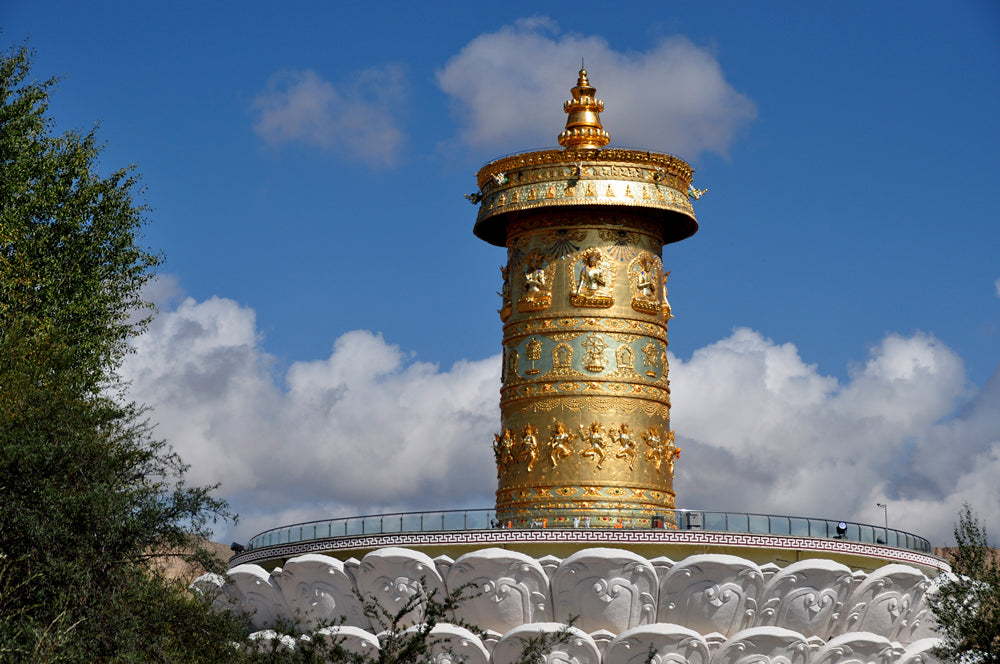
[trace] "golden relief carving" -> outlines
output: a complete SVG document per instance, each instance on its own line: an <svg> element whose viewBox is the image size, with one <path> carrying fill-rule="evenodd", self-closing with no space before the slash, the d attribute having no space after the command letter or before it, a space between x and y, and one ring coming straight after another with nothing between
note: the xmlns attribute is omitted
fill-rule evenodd
<svg viewBox="0 0 1000 664"><path fill-rule="evenodd" d="M659 345L649 340L642 348L644 359L645 375L652 377L656 377L660 368L660 364L662 353Z"/></svg>
<svg viewBox="0 0 1000 664"><path fill-rule="evenodd" d="M666 154L639 150L617 149L602 149L585 151L546 150L512 155L492 162L483 167L476 176L481 191L488 192L503 184L495 180L493 176L522 171L527 178L538 172L547 178L566 178L577 173L583 176L601 176L659 182L667 182L674 178L684 185L678 189L686 191L693 177L693 170L685 161ZM580 154L586 155L582 160Z"/></svg>
<svg viewBox="0 0 1000 664"><path fill-rule="evenodd" d="M617 349L616 354L617 371L619 372L634 373L634 363L635 359L634 352L630 345L624 344Z"/></svg>
<svg viewBox="0 0 1000 664"><path fill-rule="evenodd" d="M497 467L498 478L507 472L515 460L514 455L514 441L510 429L504 429L502 434L495 434L495 442L493 446Z"/></svg>
<svg viewBox="0 0 1000 664"><path fill-rule="evenodd" d="M637 447L636 442L631 432L630 425L626 423L621 424L617 433L613 434L614 440L619 443L620 449L615 453L615 458L628 460L630 470L634 470L634 462L637 455Z"/></svg>
<svg viewBox="0 0 1000 664"><path fill-rule="evenodd" d="M564 257L579 251L580 245L585 239L587 234L586 230L567 228L557 228L539 234L538 243L544 247L544 253L549 257L555 259Z"/></svg>
<svg viewBox="0 0 1000 664"><path fill-rule="evenodd" d="M656 222L627 216L615 215L578 215L565 210L562 214L551 214L534 216L510 222L507 228L508 248L518 243L525 242L532 232L558 227L568 230L585 232L589 230L606 231L610 225L619 230L626 229L630 234L634 234L641 238L645 249L656 252L662 245L662 229ZM609 243L614 240L605 238Z"/></svg>
<svg viewBox="0 0 1000 664"><path fill-rule="evenodd" d="M555 331L557 327L563 330L572 330L578 333L597 332L610 335L619 334L627 334L651 337L666 344L666 327L662 320L653 321L628 318L606 318L580 317L578 318L539 318L509 323L504 328L504 341L528 336L543 331Z"/></svg>
<svg viewBox="0 0 1000 664"><path fill-rule="evenodd" d="M573 371L571 367L573 354L573 348L568 343L560 342L554 346L552 351L553 371L554 375L559 376L564 376L570 373L577 374L578 372Z"/></svg>
<svg viewBox="0 0 1000 664"><path fill-rule="evenodd" d="M503 281L502 284L502 290L498 294L502 299L501 309L497 311L499 312L502 321L506 321L512 314L512 308L510 288L509 277L509 268L501 265L500 269Z"/></svg>
<svg viewBox="0 0 1000 664"><path fill-rule="evenodd" d="M522 288L523 294L518 300L518 310L522 312L539 311L546 309L551 305L551 272L552 268L546 259L537 252L533 251L527 257L522 270Z"/></svg>
<svg viewBox="0 0 1000 664"><path fill-rule="evenodd" d="M530 364L530 368L525 371L525 375L533 376L540 373L540 369L535 368L534 363L541 359L542 342L538 341L538 339L533 336L526 346L526 358Z"/></svg>
<svg viewBox="0 0 1000 664"><path fill-rule="evenodd" d="M646 248L646 245L652 245L652 242L643 242L642 239L648 239L648 236L632 231L621 229L609 229L603 228L598 230L598 235L602 241L611 245L606 251L620 261L625 261L631 259L635 254L638 248Z"/></svg>
<svg viewBox="0 0 1000 664"><path fill-rule="evenodd" d="M590 425L589 430L585 429L584 425L579 425L580 432L579 438L589 446L581 452L581 457L597 460L596 468L601 469L603 464L606 459L605 448L606 441L604 429L600 423L595 421Z"/></svg>
<svg viewBox="0 0 1000 664"><path fill-rule="evenodd" d="M617 397L578 396L563 396L559 397L543 397L514 401L503 401L501 405L504 415L550 413L554 411L561 411L573 413L590 412L597 414L611 415L624 413L629 415L641 413L649 417L668 418L670 413L670 403L641 399L632 399Z"/></svg>
<svg viewBox="0 0 1000 664"><path fill-rule="evenodd" d="M506 373L507 381L516 382L520 377L518 373L519 365L519 355L517 349L510 349L510 350L507 356Z"/></svg>
<svg viewBox="0 0 1000 664"><path fill-rule="evenodd" d="M522 432L521 441L521 451L519 456L519 460L527 462L527 470L530 472L538 458L538 441L536 436L537 430L532 424L526 424Z"/></svg>
<svg viewBox="0 0 1000 664"><path fill-rule="evenodd" d="M661 272L662 267L659 258L649 253L642 253L629 265L628 272L632 292L631 307L637 311L653 315L661 314L661 287L657 282L657 278Z"/></svg>
<svg viewBox="0 0 1000 664"><path fill-rule="evenodd" d="M586 370L594 373L601 372L606 368L607 362L605 352L609 346L600 334L596 333L591 333L581 345L585 352L582 362Z"/></svg>
<svg viewBox="0 0 1000 664"><path fill-rule="evenodd" d="M669 320L673 318L671 307L668 300L668 295L667 282L670 272L669 270L663 274L662 291L662 311L665 325L669 323Z"/></svg>
<svg viewBox="0 0 1000 664"><path fill-rule="evenodd" d="M614 304L612 292L614 284L614 269L610 261L605 258L600 250L596 248L591 248L583 252L580 259L569 264L571 288L570 302L573 306L580 307L608 308Z"/></svg>
<svg viewBox="0 0 1000 664"><path fill-rule="evenodd" d="M638 399L661 402L670 405L670 392L669 388L631 383L604 381L598 382L578 382L574 381L558 382L527 383L516 384L508 378L508 385L501 388L501 407L506 410L509 405L515 402L543 396L570 396L583 389L589 393L587 397L599 398L610 397ZM607 395L591 394L597 390L611 393Z"/></svg>
<svg viewBox="0 0 1000 664"><path fill-rule="evenodd" d="M650 448L646 453L645 458L653 463L656 473L660 472L661 466L666 465L668 475L672 478L674 474L674 461L679 458L682 449L675 447L675 434L674 430L668 430L664 436L660 436L660 429L656 427L650 427L643 435L644 440Z"/></svg>
<svg viewBox="0 0 1000 664"><path fill-rule="evenodd" d="M570 444L576 435L567 431L565 427L561 422L557 422L554 427L548 444L549 456L553 468L555 468L560 460L569 458L572 454L572 450Z"/></svg>

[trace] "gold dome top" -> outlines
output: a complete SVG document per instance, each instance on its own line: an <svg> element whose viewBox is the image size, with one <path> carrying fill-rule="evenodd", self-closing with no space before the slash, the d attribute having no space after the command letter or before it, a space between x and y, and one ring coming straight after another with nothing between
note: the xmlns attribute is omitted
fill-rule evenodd
<svg viewBox="0 0 1000 664"><path fill-rule="evenodd" d="M573 99L564 102L564 111L569 115L565 129L558 137L559 144L568 149L594 149L606 146L610 141L610 136L603 128L598 114L604 110L604 102L595 98L596 89L590 85L586 70L581 68L576 86L571 89Z"/></svg>

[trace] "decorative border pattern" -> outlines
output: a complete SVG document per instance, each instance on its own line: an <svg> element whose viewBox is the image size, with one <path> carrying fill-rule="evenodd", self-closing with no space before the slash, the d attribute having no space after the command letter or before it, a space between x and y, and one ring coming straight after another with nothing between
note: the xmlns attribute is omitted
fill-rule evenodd
<svg viewBox="0 0 1000 664"><path fill-rule="evenodd" d="M310 553L378 548L392 546L402 547L483 544L492 545L515 543L573 542L600 544L683 544L812 551L864 556L889 561L915 564L950 572L947 563L933 556L896 548L843 540L741 533L726 533L695 531L546 529L513 529L509 530L448 531L434 533L407 533L349 536L267 547L236 555L230 561L230 569L236 565L270 559L290 557Z"/></svg>

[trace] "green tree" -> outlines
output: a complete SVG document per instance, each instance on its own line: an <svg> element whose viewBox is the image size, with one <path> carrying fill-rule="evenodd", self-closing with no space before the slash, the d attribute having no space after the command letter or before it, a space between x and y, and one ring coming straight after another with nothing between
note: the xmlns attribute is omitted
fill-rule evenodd
<svg viewBox="0 0 1000 664"><path fill-rule="evenodd" d="M184 485L185 466L166 444L153 438L142 408L126 401L116 373L133 337L144 329L151 311L141 294L161 258L140 245L146 210L134 200L142 193L134 169L121 169L102 176L97 165L101 148L94 131L57 134L46 110L55 80L29 80L30 52L22 46L0 54L0 555L0 660L94 662L225 661L229 640L241 636L231 617L210 612L202 601L162 577L148 564L151 556L179 553L207 560L196 544L214 519L229 517L225 503L212 497L209 488Z"/></svg>
<svg viewBox="0 0 1000 664"><path fill-rule="evenodd" d="M936 655L947 661L969 664L977 663L1000 663L1000 555L989 546L985 526L981 524L969 505L965 503L954 531L957 547L948 557L955 576L940 577L937 586L929 596L929 602L937 620L939 633L944 643L934 651Z"/></svg>

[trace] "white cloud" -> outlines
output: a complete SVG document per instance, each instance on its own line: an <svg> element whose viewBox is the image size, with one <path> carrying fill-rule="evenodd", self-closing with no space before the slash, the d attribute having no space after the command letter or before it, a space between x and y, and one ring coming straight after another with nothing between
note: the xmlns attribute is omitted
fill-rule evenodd
<svg viewBox="0 0 1000 664"><path fill-rule="evenodd" d="M805 365L791 344L779 345L748 329L737 329L731 337L695 352L687 362L671 358L673 425L683 450L675 487L684 506L714 510L743 509L780 514L803 515L881 523L875 502L889 503L890 525L942 541L950 539L950 530L963 501L971 502L997 533L1000 520L1000 489L995 480L1000 460L1000 372L970 402L962 360L933 337L919 333L909 338L891 334L872 350L867 361L854 369L846 385L817 373L815 365Z"/></svg>
<svg viewBox="0 0 1000 664"><path fill-rule="evenodd" d="M313 71L281 71L270 78L266 90L256 97L252 109L258 114L253 130L271 145L297 143L345 153L349 157L376 167L393 166L397 161L405 139L398 115L408 87L401 67L391 65L362 71L351 81L337 88Z"/></svg>
<svg viewBox="0 0 1000 664"><path fill-rule="evenodd" d="M560 34L551 19L537 16L474 38L438 72L439 86L454 99L454 110L463 127L462 137L471 147L505 148L509 151L556 145L556 137L566 122L561 107L575 81L581 58L585 59L590 81L598 90L598 97L607 101L602 121L616 146L648 146L691 158L704 150L724 154L740 129L756 115L754 104L728 83L715 56L680 36L662 40L647 52L617 52L602 37Z"/></svg>
<svg viewBox="0 0 1000 664"><path fill-rule="evenodd" d="M232 536L244 538L263 529L311 519L381 512L491 506L496 482L490 445L499 424L498 393L499 357L460 362L447 370L416 360L375 333L355 330L338 338L328 359L295 362L281 373L261 346L253 311L221 297L198 302L189 298L162 310L123 367L133 398L152 405L159 431L191 466L190 480L198 484L222 483L224 492L244 518ZM887 336L842 384L801 359L794 345L776 343L749 329L736 329L731 336L698 350L686 362L671 356L673 423L682 451L675 486L680 507L812 516L882 523L875 502L888 503L890 525L945 543L962 502L971 502L995 537L1000 525L1000 370L977 392L970 395L961 359L930 335Z"/></svg>
<svg viewBox="0 0 1000 664"><path fill-rule="evenodd" d="M499 358L459 363L447 370L414 360L376 334L359 330L340 336L327 360L294 363L276 380L272 359L261 349L253 311L227 299L215 298L199 303L189 298L170 310L163 309L147 331L136 340L136 353L128 358L121 373L131 384L130 398L153 406L158 435L168 440L191 467L188 480L196 484L222 483L224 492L244 518L239 529L243 536L284 523L282 517L296 520L387 510L429 509L487 505L495 475L490 447L498 419Z"/></svg>

